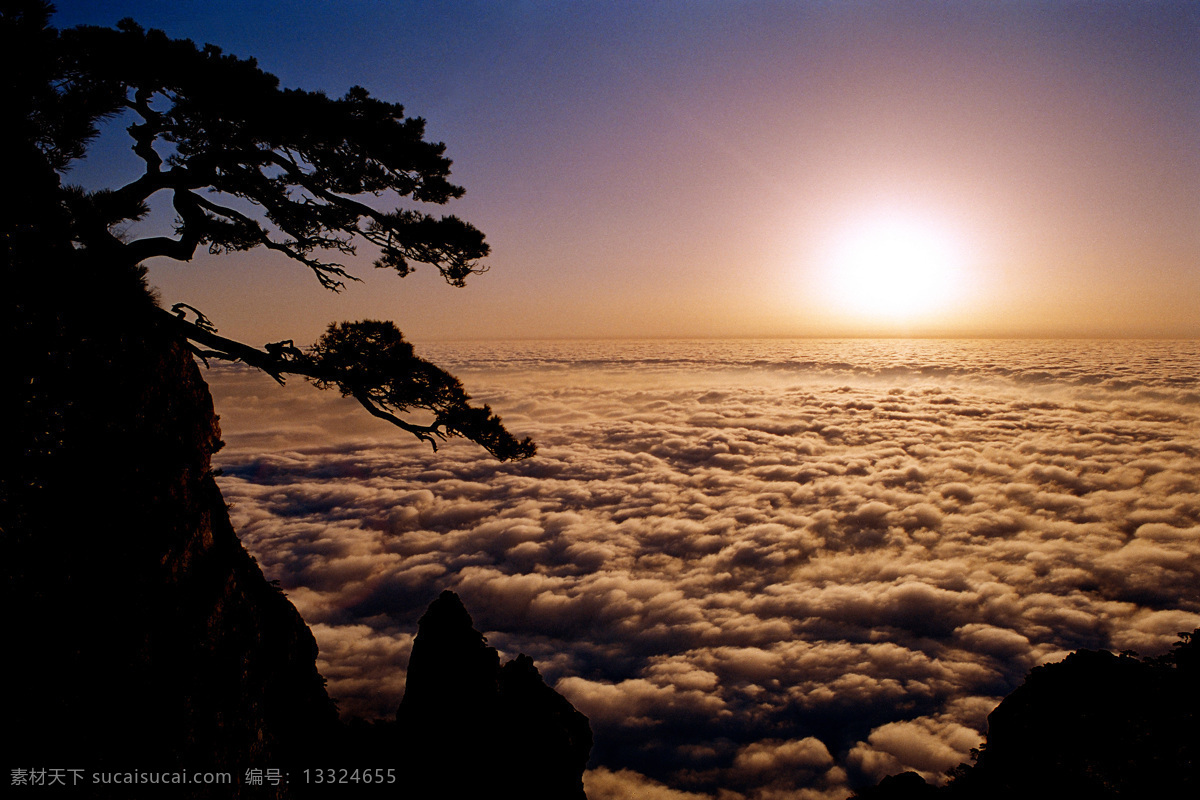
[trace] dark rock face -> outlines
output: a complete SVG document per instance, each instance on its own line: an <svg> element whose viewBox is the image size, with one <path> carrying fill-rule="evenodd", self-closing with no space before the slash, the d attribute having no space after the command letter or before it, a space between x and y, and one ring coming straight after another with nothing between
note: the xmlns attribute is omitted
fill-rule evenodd
<svg viewBox="0 0 1200 800"><path fill-rule="evenodd" d="M419 796L468 798L505 790L523 798L583 799L582 775L593 742L587 719L545 684L530 658L523 655L501 666L498 654L474 628L470 617L457 595L446 590L421 619L409 666L405 695L397 715L403 750L414 765L415 784L411 787Z"/></svg>
<svg viewBox="0 0 1200 800"><path fill-rule="evenodd" d="M15 257L4 264L8 292L0 310L9 359L0 390L10 423L0 449L0 562L5 574L7 727L18 735L4 755L6 768L131 771L219 770L233 773L236 784L217 787L85 787L80 797L340 797L363 794L445 798L483 796L506 786L525 798L583 798L581 778L592 740L587 720L544 683L527 656L502 666L455 595L443 594L421 622L400 722L342 725L315 665L317 643L294 607L266 578L235 536L209 460L222 443L211 397L187 347L156 324L157 310L137 270L110 269L49 245L43 254L57 259L53 275ZM393 769L397 779L388 785L303 786L302 770L333 767ZM288 786L246 786L242 779L249 768L290 770Z"/></svg>
<svg viewBox="0 0 1200 800"><path fill-rule="evenodd" d="M135 273L71 268L69 256L58 286L39 285L38 276L12 276L20 284L4 321L17 354L4 378L4 395L16 401L16 422L3 452L0 524L10 636L21 645L7 660L12 715L23 735L6 760L23 767L132 769L241 769L273 766L330 738L338 719L315 666L316 642L291 603L265 579L235 535L210 468L210 456L222 443L210 396L187 348L154 325L154 307Z"/></svg>
<svg viewBox="0 0 1200 800"><path fill-rule="evenodd" d="M1078 651L1061 662L1034 668L1025 681L990 714L987 741L975 764L959 767L950 785L936 789L896 775L857 795L864 800L898 800L902 798L934 796L955 800L999 800L1003 798L1156 798L1197 796L1200 788L1200 631L1184 635L1170 654L1152 660L1100 651Z"/></svg>
<svg viewBox="0 0 1200 800"><path fill-rule="evenodd" d="M937 788L925 782L921 776L914 772L906 772L883 778L878 785L859 792L855 797L859 800L934 800L940 796Z"/></svg>
<svg viewBox="0 0 1200 800"><path fill-rule="evenodd" d="M990 715L987 744L976 764L955 784L963 797L1011 797L1018 793L1040 797L1138 798L1195 796L1200 789L1196 767L1200 751L1200 686L1195 657L1200 642L1193 638L1164 659L1146 660L1100 651L1079 651L1059 663L1033 669L1023 685L1006 698Z"/></svg>

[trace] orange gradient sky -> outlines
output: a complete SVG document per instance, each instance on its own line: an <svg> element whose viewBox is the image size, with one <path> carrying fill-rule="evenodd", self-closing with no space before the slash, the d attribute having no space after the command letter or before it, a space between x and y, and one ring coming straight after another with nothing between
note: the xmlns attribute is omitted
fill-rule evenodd
<svg viewBox="0 0 1200 800"><path fill-rule="evenodd" d="M263 253L150 264L165 303L185 301L204 310L226 334L251 340L313 340L330 320L393 318L413 340L468 338L822 336L1200 336L1200 5L1193 2L943 2L383 3L59 2L55 25L113 24L123 17L257 59L286 85L340 94L356 83L428 120L429 137L445 142L467 196L446 208L483 228L493 248L489 271L459 290L440 284L429 268L403 280L372 270L368 254L348 265L364 282L332 296L294 264ZM94 187L114 183L134 162L117 137L105 140L67 179Z"/></svg>

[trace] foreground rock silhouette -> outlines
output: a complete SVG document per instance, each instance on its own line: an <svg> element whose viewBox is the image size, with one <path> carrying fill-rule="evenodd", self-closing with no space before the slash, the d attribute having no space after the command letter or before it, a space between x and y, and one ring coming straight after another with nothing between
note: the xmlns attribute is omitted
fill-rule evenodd
<svg viewBox="0 0 1200 800"><path fill-rule="evenodd" d="M187 345L157 323L156 306L137 271L110 269L47 246L41 255L56 258L56 270L5 268L8 292L1 308L9 358L1 390L11 409L0 461L0 549L8 623L6 723L18 736L3 758L8 770L82 770L85 782L95 772L214 770L232 773L234 786L77 786L78 797L345 797L357 794L453 798L514 789L523 797L582 798L582 773L592 741L586 719L543 683L528 657L501 666L455 595L443 594L422 621L401 719L384 724L341 724L316 667L317 643L294 607L264 576L233 530L209 460L222 443L211 397ZM391 786L304 786L302 770L392 768ZM275 785L245 785L249 769L278 769L290 778Z"/></svg>
<svg viewBox="0 0 1200 800"><path fill-rule="evenodd" d="M1200 630L1182 636L1169 654L1150 659L1101 651L1076 651L1061 662L1033 668L1026 680L989 715L987 739L974 763L957 768L949 785L936 789L912 772L889 778L857 796L863 800L905 800L909 798L946 798L950 800L998 800L1002 798L1147 798L1196 797L1200 791Z"/></svg>
<svg viewBox="0 0 1200 800"><path fill-rule="evenodd" d="M402 748L420 767L413 786L420 796L436 797L451 787L463 796L483 796L496 785L518 787L520 797L571 800L585 799L581 778L593 742L587 719L545 684L529 656L522 655L501 666L498 654L473 627L469 614L456 594L446 591L432 604L420 622L409 665L405 694L397 715Z"/></svg>

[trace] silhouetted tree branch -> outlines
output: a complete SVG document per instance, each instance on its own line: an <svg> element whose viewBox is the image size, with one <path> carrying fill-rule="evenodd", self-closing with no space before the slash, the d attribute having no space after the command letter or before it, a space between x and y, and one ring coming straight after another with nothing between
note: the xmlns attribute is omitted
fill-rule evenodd
<svg viewBox="0 0 1200 800"><path fill-rule="evenodd" d="M454 435L472 439L501 460L527 458L535 453L531 439L517 440L508 433L488 406L473 407L459 380L417 355L392 322L368 321L333 324L312 347L302 350L289 341L268 344L261 350L219 335L202 314L196 323L185 320L183 304L176 304L173 314L162 312L162 320L182 336L206 348L197 352L202 356L242 362L266 372L282 385L286 375L301 375L322 388L338 388L343 396L355 398L368 412L435 446L438 441ZM422 425L397 415L416 410L430 412L435 416L431 423Z"/></svg>
<svg viewBox="0 0 1200 800"><path fill-rule="evenodd" d="M406 276L418 262L435 267L453 287L487 268L479 262L490 251L481 231L453 215L435 217L415 208L385 207L398 201L441 204L462 196L464 189L451 183L444 144L424 141L424 120L405 117L403 106L375 99L359 86L335 100L319 92L284 89L252 59L242 59L123 20L113 29L86 26L58 32L49 25L50 6L36 0L4 0L0 20L11 39L36 38L35 59L20 75L19 130L28 147L59 173L84 154L103 121L122 116L144 173L118 188L90 192L68 186L59 193L68 237L76 252L95 255L95 264L118 263L133 267L154 256L189 262L202 245L213 255L265 248L307 266L323 287L337 292L356 279L339 259L356 256L363 241L377 250L374 265ZM283 343L260 349L219 336L211 325L186 322L182 304L160 316L179 335L196 344L197 355L244 361L280 380L292 373L356 399L368 412L432 444L451 435L469 437L503 460L533 455L533 443L512 438L487 407L473 408L457 379L417 357L394 324L370 321L332 325L321 339L307 350ZM174 235L127 238L127 225L147 215L151 197L166 192L176 214ZM434 422L420 425L406 415L431 413Z"/></svg>
<svg viewBox="0 0 1200 800"><path fill-rule="evenodd" d="M435 217L409 209L382 210L355 198L361 196L392 197L439 204L461 196L464 190L448 181L450 161L444 157L444 145L424 141L424 120L404 117L402 106L377 100L358 86L337 100L318 92L279 89L277 79L259 69L254 59L240 60L209 44L202 48L125 20L114 29L83 27L61 33L66 72L100 87L110 103L93 111L97 119L125 112L139 119L127 127L146 174L118 189L85 196L76 216L91 222L76 232L85 246L112 245L105 235L114 224L138 216L151 195L168 189L179 216L175 239L163 237L124 244L133 259L162 255L186 261L202 243L213 252L232 252L263 245L309 266L327 288L341 288L348 277L341 264L319 260L312 254L325 249L352 256L358 237L380 248L376 264L407 275L413 261L434 265L450 283L460 286L489 251L481 232L454 216ZM213 196L246 200L260 208L262 220L238 211Z"/></svg>

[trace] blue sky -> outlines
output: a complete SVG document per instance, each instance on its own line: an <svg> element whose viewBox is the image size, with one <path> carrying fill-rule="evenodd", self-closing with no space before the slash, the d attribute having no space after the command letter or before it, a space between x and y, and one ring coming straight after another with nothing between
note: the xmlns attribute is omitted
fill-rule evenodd
<svg viewBox="0 0 1200 800"><path fill-rule="evenodd" d="M1076 336L1200 336L1200 146L1200 23L1194 3L583 2L467 3L62 2L55 24L113 24L122 17L256 59L286 85L340 94L356 83L428 120L429 137L445 142L467 196L448 208L485 230L494 249L490 272L457 291L422 273L400 282L371 272L368 257L348 266L367 282L327 297L302 271L256 252L240 257L150 266L165 299L198 305L230 332L250 338L311 338L332 319L392 317L415 339L518 337L941 335ZM112 142L71 178L99 185L109 178L120 142ZM856 279L840 254L864 242L882 252ZM886 256L897 231L930 244L907 261ZM863 304L861 294L882 284L896 299ZM954 255L940 272L918 263L944 251Z"/></svg>

